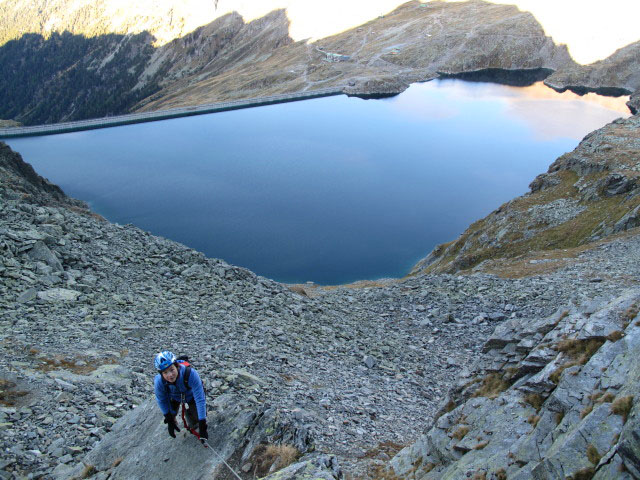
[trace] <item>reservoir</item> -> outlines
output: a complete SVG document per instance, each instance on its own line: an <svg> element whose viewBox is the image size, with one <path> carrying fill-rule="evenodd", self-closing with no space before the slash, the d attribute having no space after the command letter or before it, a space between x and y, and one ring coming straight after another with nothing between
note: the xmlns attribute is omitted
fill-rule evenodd
<svg viewBox="0 0 640 480"><path fill-rule="evenodd" d="M338 96L140 124L48 136L11 139L6 142L43 176L62 187L68 195L87 201L93 210L113 222L137 226L278 281L332 284L385 277L401 277L436 245L457 238L469 225L511 199L528 191L529 183L559 156L574 149L586 134L619 117L629 117L625 99L553 92L541 83L520 87L447 79L415 84L397 97L374 100Z"/></svg>

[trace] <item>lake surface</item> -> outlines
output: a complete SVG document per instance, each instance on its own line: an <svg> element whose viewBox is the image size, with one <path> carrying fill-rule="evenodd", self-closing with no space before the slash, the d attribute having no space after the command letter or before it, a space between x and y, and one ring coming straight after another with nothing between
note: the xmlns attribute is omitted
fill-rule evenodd
<svg viewBox="0 0 640 480"><path fill-rule="evenodd" d="M357 280L402 276L437 244L455 239L468 225L529 188L528 184L560 155L575 148L583 136L620 116L630 116L622 99L556 93L541 84L520 88L448 79L413 85L398 97L374 100L338 96L150 123L42 137L12 139L7 142L43 176L62 187L68 195L87 201L93 210L115 223L130 223L271 278L286 282L344 283Z"/></svg>

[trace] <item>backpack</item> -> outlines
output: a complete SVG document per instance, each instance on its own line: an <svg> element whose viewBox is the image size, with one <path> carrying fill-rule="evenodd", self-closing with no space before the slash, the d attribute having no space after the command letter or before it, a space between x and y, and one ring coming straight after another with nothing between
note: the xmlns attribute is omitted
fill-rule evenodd
<svg viewBox="0 0 640 480"><path fill-rule="evenodd" d="M187 389L188 390L191 388L188 383L190 376L192 366L191 366L188 356L184 355L177 357L176 362L180 365L185 366L185 369L183 377L183 381L184 385Z"/></svg>

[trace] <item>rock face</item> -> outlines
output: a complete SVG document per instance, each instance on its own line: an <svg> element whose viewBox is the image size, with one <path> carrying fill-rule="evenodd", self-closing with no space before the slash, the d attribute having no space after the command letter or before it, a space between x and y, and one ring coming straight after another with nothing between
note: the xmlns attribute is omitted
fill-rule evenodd
<svg viewBox="0 0 640 480"><path fill-rule="evenodd" d="M471 375L464 376L450 393L448 401L430 430L414 444L400 452L391 462L394 473L402 478L431 479L460 479L475 475L487 478L532 479L563 478L625 479L639 478L638 431L640 427L639 388L640 372L636 358L640 351L640 290L631 290L614 299L597 301L579 308L570 306L547 318L530 320L518 319L502 323L487 341Z"/></svg>
<svg viewBox="0 0 640 480"><path fill-rule="evenodd" d="M233 476L228 467L237 472L248 473L254 465L263 460L255 458L260 446L286 445L296 450L298 454L308 454L312 447L308 432L300 425L282 425L275 409L264 407L243 408L242 400L231 394L225 394L217 398L210 407L208 418L209 448L204 448L195 437L182 428L182 420L178 422L181 430L176 439L170 437L154 399L150 399L120 418L103 440L75 467L59 466L53 474L60 478L71 478L80 474L91 465L93 474L105 478L107 474L113 479L174 477L188 479L223 477ZM339 478L341 474L333 458L327 457L315 461L303 458L302 462L316 465L315 472L327 479ZM273 457L270 466L275 464Z"/></svg>
<svg viewBox="0 0 640 480"><path fill-rule="evenodd" d="M640 42L636 42L617 51L606 59L586 66L576 65L566 67L554 73L545 80L545 84L557 90L563 91L569 89L581 93L592 91L604 94L618 95L623 94L627 95L640 90L640 71L638 64L640 57Z"/></svg>
<svg viewBox="0 0 640 480"><path fill-rule="evenodd" d="M414 268L413 272L455 272L469 268L480 272L492 262L482 263L490 259L510 258L536 251L575 247L604 237L613 233L624 232L639 225L640 187L640 117L636 115L625 120L618 120L586 136L574 151L558 158L550 167L547 173L538 176L530 185L531 192L506 203L488 216L472 225L455 241L438 246Z"/></svg>
<svg viewBox="0 0 640 480"><path fill-rule="evenodd" d="M455 73L488 69L554 69L573 64L565 48L554 44L531 14L519 11L516 7L476 2L451 3L431 2L427 4L408 2L387 15L345 32L313 43L296 42L273 50L257 62L247 66L225 61L225 72L219 73L208 68L176 84L168 85L151 100L140 103L141 110L153 110L229 99L332 87L343 88L346 94L364 96L387 95L401 92L412 82L432 79L440 72Z"/></svg>

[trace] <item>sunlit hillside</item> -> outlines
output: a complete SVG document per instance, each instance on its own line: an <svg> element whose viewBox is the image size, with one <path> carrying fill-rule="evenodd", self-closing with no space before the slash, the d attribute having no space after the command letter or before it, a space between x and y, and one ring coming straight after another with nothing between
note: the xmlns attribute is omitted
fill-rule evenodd
<svg viewBox="0 0 640 480"><path fill-rule="evenodd" d="M260 17L273 10L285 8L290 22L290 35L295 40L322 38L349 29L390 11L404 2L400 0L328 0L321 2L310 2L306 0L147 0L50 0L44 9L40 0L1 0L0 5L0 44L29 32L47 34L53 31L68 31L90 35L109 33L138 33L148 29L156 38L159 46L194 30L231 11L238 11L247 22ZM635 24L640 16L640 3L636 0L610 0L605 3L594 0L490 0L494 3L515 4L521 9L532 12L548 34L558 43L567 44L574 59L579 63L586 64L607 57L617 49L640 39L640 31Z"/></svg>

